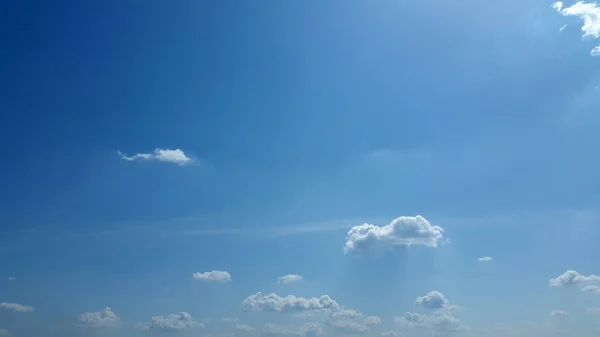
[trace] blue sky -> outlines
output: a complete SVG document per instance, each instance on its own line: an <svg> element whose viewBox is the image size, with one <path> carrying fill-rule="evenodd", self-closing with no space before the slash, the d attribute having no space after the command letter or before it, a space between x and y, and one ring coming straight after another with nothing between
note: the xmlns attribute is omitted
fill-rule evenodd
<svg viewBox="0 0 600 337"><path fill-rule="evenodd" d="M5 148L0 164L0 336L141 336L171 331L182 336L241 337L274 336L306 337L319 336L596 336L600 330L600 166L599 61L600 8L593 3L554 3L540 0L492 2L402 1L73 1L4 1L0 6L2 119L0 136Z"/></svg>

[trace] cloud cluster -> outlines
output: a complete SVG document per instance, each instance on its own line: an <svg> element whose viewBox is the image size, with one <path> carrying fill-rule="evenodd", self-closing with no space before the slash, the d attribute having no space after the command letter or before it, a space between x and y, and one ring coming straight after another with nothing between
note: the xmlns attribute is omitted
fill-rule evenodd
<svg viewBox="0 0 600 337"><path fill-rule="evenodd" d="M232 278L229 272L225 271L215 270L211 270L213 271L205 272L197 272L192 275L193 279L201 281L211 281L225 283L225 282L229 282L233 279Z"/></svg>
<svg viewBox="0 0 600 337"><path fill-rule="evenodd" d="M375 316L369 316L364 319L363 324L367 325L368 326L379 325L381 324L381 320L379 317Z"/></svg>
<svg viewBox="0 0 600 337"><path fill-rule="evenodd" d="M186 312L182 312L178 314L173 314L165 316L158 316L152 317L151 322L145 323L139 323L138 326L139 329L150 331L175 331L194 328L203 328L206 326L204 324L198 321Z"/></svg>
<svg viewBox="0 0 600 337"><path fill-rule="evenodd" d="M366 325L358 323L354 321L348 320L338 320L332 321L327 322L328 325L341 332L348 334L361 334L365 333L369 331L369 329Z"/></svg>
<svg viewBox="0 0 600 337"><path fill-rule="evenodd" d="M565 6L563 2L558 1L552 4L552 7L564 16L571 16L578 17L583 21L583 25L581 28L584 37L590 37L598 39L600 36L600 8L597 3L591 2L587 3L582 1L577 2L570 6ZM593 56L600 56L600 45L593 48L589 53Z"/></svg>
<svg viewBox="0 0 600 337"><path fill-rule="evenodd" d="M183 166L191 163L192 159L185 154L182 150L178 149L163 149L157 148L151 153L138 153L132 156L128 156L119 151L118 152L119 156L124 160L128 161L145 160L155 160L157 161L171 163Z"/></svg>
<svg viewBox="0 0 600 337"><path fill-rule="evenodd" d="M461 322L456 318L448 314L444 314L424 315L416 313L406 312L404 316L398 317L394 320L402 326L408 328L422 328L436 332L451 332L458 331L462 326Z"/></svg>
<svg viewBox="0 0 600 337"><path fill-rule="evenodd" d="M565 273L549 280L549 285L552 287L563 287L576 286L580 287L582 291L595 292L600 292L600 275L583 275L574 270L567 270Z"/></svg>
<svg viewBox="0 0 600 337"><path fill-rule="evenodd" d="M448 299L444 295L444 294L438 291L432 291L425 295L417 297L415 304L416 306L421 307L425 309L431 310L440 309L444 307L448 304Z"/></svg>
<svg viewBox="0 0 600 337"><path fill-rule="evenodd" d="M259 292L246 298L242 302L242 307L246 310L259 310L275 312L281 312L305 310L330 309L338 309L339 307L337 302L327 295L324 295L318 298L306 298L290 295L282 297L274 293L265 295Z"/></svg>
<svg viewBox="0 0 600 337"><path fill-rule="evenodd" d="M443 238L444 228L432 225L423 217L418 215L414 217L410 216L402 216L395 219L389 224L384 226L378 226L367 223L352 227L347 234L345 248L345 253L355 253L359 254L370 250L385 249L390 249L420 245L431 247L437 247L439 243Z"/></svg>
<svg viewBox="0 0 600 337"><path fill-rule="evenodd" d="M304 278L300 275L296 274L287 274L289 275L282 276L278 278L278 283L283 284L287 284L297 282L302 280Z"/></svg>
<svg viewBox="0 0 600 337"><path fill-rule="evenodd" d="M97 328L110 327L118 327L120 324L120 319L109 307L105 307L103 311L97 312L86 312L81 314L78 318L77 325L83 327Z"/></svg>
<svg viewBox="0 0 600 337"><path fill-rule="evenodd" d="M22 305L23 304L13 303L1 302L0 305L0 309L11 310L9 311L26 312L30 312L34 311L34 308L30 306Z"/></svg>

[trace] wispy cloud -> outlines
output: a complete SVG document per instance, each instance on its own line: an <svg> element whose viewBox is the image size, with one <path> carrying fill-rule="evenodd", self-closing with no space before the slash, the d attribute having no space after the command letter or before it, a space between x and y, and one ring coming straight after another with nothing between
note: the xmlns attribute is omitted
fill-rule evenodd
<svg viewBox="0 0 600 337"><path fill-rule="evenodd" d="M490 262L494 259L493 258L489 256L486 256L478 258L478 261L482 263L485 263Z"/></svg>
<svg viewBox="0 0 600 337"><path fill-rule="evenodd" d="M0 305L0 309L2 309L20 312L30 312L34 311L34 308L30 306L22 305L23 304L13 303L1 302Z"/></svg>
<svg viewBox="0 0 600 337"><path fill-rule="evenodd" d="M153 160L170 163L176 164L182 166L192 163L193 159L188 156L182 150L178 149L165 149L157 148L151 153L138 153L134 155L129 156L125 154L120 151L117 151L118 155L124 160L128 161L145 160Z"/></svg>

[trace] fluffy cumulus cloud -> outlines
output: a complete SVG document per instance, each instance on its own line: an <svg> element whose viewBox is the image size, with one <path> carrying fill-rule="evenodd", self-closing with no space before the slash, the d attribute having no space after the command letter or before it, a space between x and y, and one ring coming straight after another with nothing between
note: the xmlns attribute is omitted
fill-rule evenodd
<svg viewBox="0 0 600 337"><path fill-rule="evenodd" d="M158 316L152 317L151 321L146 323L139 323L138 326L139 329L150 331L177 331L186 329L197 328L203 328L206 326L204 324L198 321L189 314L185 312L182 312L178 314L173 314L165 316Z"/></svg>
<svg viewBox="0 0 600 337"><path fill-rule="evenodd" d="M378 226L367 223L352 227L348 233L346 239L345 249L346 253L360 253L372 249L391 249L401 247L409 247L415 245L421 245L429 247L437 247L439 243L443 238L444 231L442 227L432 225L423 217L418 215L414 217L410 216L404 216L394 219L390 224L383 226Z"/></svg>
<svg viewBox="0 0 600 337"><path fill-rule="evenodd" d="M600 8L596 2L587 2L579 1L570 6L565 6L563 2L558 1L552 4L552 7L564 16L571 16L578 17L584 22L581 28L584 37L589 37L597 39L600 37ZM589 52L593 56L600 56L600 46L596 46Z"/></svg>
<svg viewBox="0 0 600 337"><path fill-rule="evenodd" d="M289 275L285 275L278 278L278 283L283 284L287 284L297 282L302 280L304 278L300 275L296 274L287 274Z"/></svg>
<svg viewBox="0 0 600 337"><path fill-rule="evenodd" d="M461 322L456 318L446 313L442 314L424 315L416 313L406 312L404 316L396 318L395 321L405 328L422 328L440 333L457 331L462 328Z"/></svg>
<svg viewBox="0 0 600 337"><path fill-rule="evenodd" d="M581 287L582 290L586 291L595 292L600 284L600 276L596 275L585 275L581 274L574 270L569 270L562 274L549 280L549 285L553 287L563 287L576 286Z"/></svg>
<svg viewBox="0 0 600 337"><path fill-rule="evenodd" d="M242 301L242 307L246 310L260 310L274 312L283 312L305 310L332 309L338 309L339 307L337 302L327 295L324 295L318 298L306 298L290 295L282 297L274 293L266 295L259 293L248 297Z"/></svg>
<svg viewBox="0 0 600 337"><path fill-rule="evenodd" d="M302 325L296 326L283 325L279 325L268 323L263 326L261 331L262 335L275 336L307 337L321 335L323 334L323 330L321 326L317 323L306 323Z"/></svg>
<svg viewBox="0 0 600 337"><path fill-rule="evenodd" d="M368 325L366 326L379 325L381 324L381 320L379 317L375 316L368 316L363 320L363 324Z"/></svg>
<svg viewBox="0 0 600 337"><path fill-rule="evenodd" d="M444 307L448 304L448 299L444 295L444 294L438 291L432 291L427 294L423 296L419 296L415 301L415 305L422 308L431 310L440 309Z"/></svg>
<svg viewBox="0 0 600 337"><path fill-rule="evenodd" d="M347 319L352 318L359 318L363 316L364 315L360 312L355 310L348 309L344 309L340 308L339 310L332 311L331 310L329 314L331 318L338 319L343 318Z"/></svg>
<svg viewBox="0 0 600 337"><path fill-rule="evenodd" d="M346 334L361 334L365 333L369 331L369 329L366 325L358 323L354 321L348 320L339 320L335 321L331 321L327 323L330 326L337 330Z"/></svg>
<svg viewBox="0 0 600 337"><path fill-rule="evenodd" d="M120 325L120 320L118 316L108 307L99 312L86 312L81 314L78 318L77 325L83 327L99 328L106 327L116 327Z"/></svg>
<svg viewBox="0 0 600 337"><path fill-rule="evenodd" d="M34 308L30 306L22 305L23 304L13 303L1 302L0 305L0 309L21 312L30 312L34 311Z"/></svg>
<svg viewBox="0 0 600 337"><path fill-rule="evenodd" d="M176 164L182 166L192 163L192 159L185 154L182 150L178 149L163 149L157 148L151 153L140 153L130 156L126 155L119 151L118 152L119 156L124 160L128 161L147 160L152 160Z"/></svg>
<svg viewBox="0 0 600 337"><path fill-rule="evenodd" d="M195 280L204 281L211 281L224 283L229 282L233 279L232 278L229 272L225 271L215 270L207 272L197 272L192 275L192 276Z"/></svg>
<svg viewBox="0 0 600 337"><path fill-rule="evenodd" d="M493 259L493 258L489 256L484 256L486 257L482 257L478 258L478 261L481 263L487 263L492 261Z"/></svg>

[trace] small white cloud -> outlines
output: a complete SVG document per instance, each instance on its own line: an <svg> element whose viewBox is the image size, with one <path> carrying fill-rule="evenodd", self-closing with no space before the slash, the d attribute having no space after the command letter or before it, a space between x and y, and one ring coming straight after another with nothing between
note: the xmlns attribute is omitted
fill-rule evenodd
<svg viewBox="0 0 600 337"><path fill-rule="evenodd" d="M236 324L236 330L238 331L249 332L253 332L257 330L257 329L253 327L246 324Z"/></svg>
<svg viewBox="0 0 600 337"><path fill-rule="evenodd" d="M478 261L482 263L490 262L494 259L492 257L486 256L484 257L482 257L478 258Z"/></svg>
<svg viewBox="0 0 600 337"><path fill-rule="evenodd" d="M438 332L450 332L457 331L463 327L460 321L454 317L448 314L424 315L416 313L406 312L403 316L395 319L396 322L407 328L426 328Z"/></svg>
<svg viewBox="0 0 600 337"><path fill-rule="evenodd" d="M221 282L221 283L230 282L232 279L230 273L226 271L214 270L213 271L207 272L197 272L192 275L195 280Z"/></svg>
<svg viewBox="0 0 600 337"><path fill-rule="evenodd" d="M158 316L152 317L151 322L147 323L138 323L137 327L140 329L150 331L175 331L187 329L198 328L203 328L206 326L195 319L189 314L185 312L181 312L180 314L173 314L165 316Z"/></svg>
<svg viewBox="0 0 600 337"><path fill-rule="evenodd" d="M8 330L4 329L0 329L0 336L6 336L10 334Z"/></svg>
<svg viewBox="0 0 600 337"><path fill-rule="evenodd" d="M298 297L291 295L283 297L273 293L272 294L264 295L260 292L256 294L248 297L242 301L242 307L246 310L260 310L274 312L301 311L304 310L332 309L338 309L339 307L338 303L328 296L324 295L318 298L308 298Z"/></svg>
<svg viewBox="0 0 600 337"><path fill-rule="evenodd" d="M337 330L347 334L360 334L365 333L369 331L369 329L366 325L360 324L356 322L348 320L339 320L335 321L326 323L331 326Z"/></svg>
<svg viewBox="0 0 600 337"><path fill-rule="evenodd" d="M549 280L549 285L553 287L560 287L576 285L583 286L592 285L596 283L600 283L600 276L596 275L590 275L586 276L581 274L576 271L572 270L568 270L563 274Z"/></svg>
<svg viewBox="0 0 600 337"><path fill-rule="evenodd" d="M440 309L444 307L448 304L448 300L441 292L437 291L432 291L427 294L423 296L418 297L415 302L416 306L431 310Z"/></svg>
<svg viewBox="0 0 600 337"><path fill-rule="evenodd" d="M368 326L375 325L379 325L381 324L381 320L379 317L375 316L368 316L363 320L363 324L367 325Z"/></svg>
<svg viewBox="0 0 600 337"><path fill-rule="evenodd" d="M559 32L562 32L566 29L567 25L566 23L565 25L563 25L560 29L559 27Z"/></svg>
<svg viewBox="0 0 600 337"><path fill-rule="evenodd" d="M128 156L119 151L116 151L122 159L127 161L146 160L155 160L163 162L173 163L181 166L189 164L192 162L192 159L185 154L182 150L178 149L164 149L156 148L153 153L140 153L130 156Z"/></svg>
<svg viewBox="0 0 600 337"><path fill-rule="evenodd" d="M359 253L373 249L386 249L404 247L409 247L415 245L421 245L435 248L443 238L444 229L438 226L432 226L426 219L418 215L414 217L410 216L404 216L394 219L390 224L383 226L378 226L365 223L365 224L352 227L346 236L345 253Z"/></svg>
<svg viewBox="0 0 600 337"><path fill-rule="evenodd" d="M588 292L600 293L600 285L587 285L589 286L585 286L580 290Z"/></svg>
<svg viewBox="0 0 600 337"><path fill-rule="evenodd" d="M30 312L34 311L34 308L30 306L22 305L23 304L13 303L1 302L0 305L0 309L2 309L20 312Z"/></svg>
<svg viewBox="0 0 600 337"><path fill-rule="evenodd" d="M587 3L582 1L577 2L571 6L565 7L563 3L559 1L552 4L552 7L564 16L573 16L578 17L584 22L581 28L584 37L590 37L598 39L600 36L600 8L597 3L591 2ZM600 46L595 46L590 53L593 56L600 56Z"/></svg>
<svg viewBox="0 0 600 337"><path fill-rule="evenodd" d="M120 319L109 307L105 307L103 311L97 312L86 312L81 314L78 319L77 325L83 327L97 328L110 327L118 327L120 324Z"/></svg>
<svg viewBox="0 0 600 337"><path fill-rule="evenodd" d="M307 337L321 335L324 333L320 325L316 323L308 323L298 326L276 325L277 324L266 323L263 327L261 331L263 335L272 336L280 336L303 337Z"/></svg>
<svg viewBox="0 0 600 337"><path fill-rule="evenodd" d="M282 276L278 278L278 283L283 284L287 284L297 282L302 280L304 278L300 275L296 274L287 274L289 275Z"/></svg>
<svg viewBox="0 0 600 337"><path fill-rule="evenodd" d="M330 311L329 315L331 318L338 319L344 318L345 319L354 318L358 318L363 316L364 315L360 312L355 310L347 309L337 309L339 310Z"/></svg>
<svg viewBox="0 0 600 337"><path fill-rule="evenodd" d="M569 312L561 310L554 310L549 313L549 316L555 318L565 318L573 316Z"/></svg>

